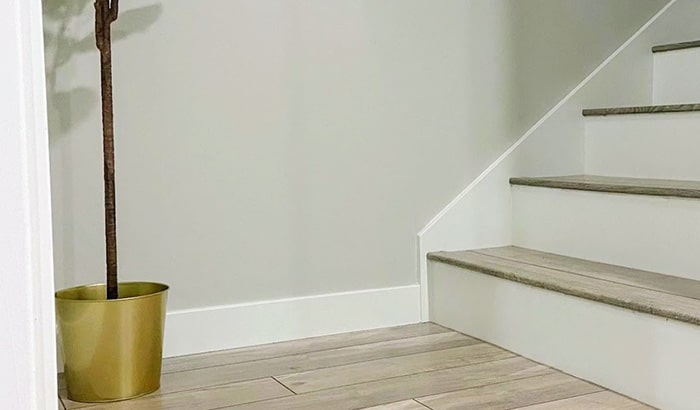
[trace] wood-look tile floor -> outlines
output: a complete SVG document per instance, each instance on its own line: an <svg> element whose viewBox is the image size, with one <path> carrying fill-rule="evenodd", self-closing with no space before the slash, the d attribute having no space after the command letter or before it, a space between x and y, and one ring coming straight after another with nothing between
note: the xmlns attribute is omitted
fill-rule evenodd
<svg viewBox="0 0 700 410"><path fill-rule="evenodd" d="M327 409L332 410L355 409L389 410L504 409L548 410L555 409L646 409L650 407L481 341L430 323L411 325L306 339L168 359L164 360L161 389L155 393L135 400L98 405L68 401L63 384L59 383L60 403L67 409L127 409L131 410L172 409L202 410L217 409L265 409Z"/></svg>

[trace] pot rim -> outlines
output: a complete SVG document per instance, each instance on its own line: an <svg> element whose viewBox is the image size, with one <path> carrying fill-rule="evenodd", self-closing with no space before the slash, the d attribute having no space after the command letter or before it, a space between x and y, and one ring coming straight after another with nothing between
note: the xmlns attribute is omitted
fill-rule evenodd
<svg viewBox="0 0 700 410"><path fill-rule="evenodd" d="M56 301L75 303L113 303L155 297L169 291L169 285L158 282L146 281L131 281L129 282L119 282L119 285L141 284L154 285L161 288L154 292L142 295L122 298L114 299L75 299L63 297L61 295L71 291L83 288L106 287L106 283L95 283L87 285L81 285L59 290L55 292L54 296Z"/></svg>

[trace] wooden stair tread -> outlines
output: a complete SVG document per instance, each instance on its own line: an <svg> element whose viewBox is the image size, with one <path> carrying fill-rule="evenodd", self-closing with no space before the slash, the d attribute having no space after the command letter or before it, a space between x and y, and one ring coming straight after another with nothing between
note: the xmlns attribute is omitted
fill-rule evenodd
<svg viewBox="0 0 700 410"><path fill-rule="evenodd" d="M684 42L659 45L652 47L652 52L656 53L659 52L665 52L670 51L681 50L700 47L700 40L695 40L697 41L692 41Z"/></svg>
<svg viewBox="0 0 700 410"><path fill-rule="evenodd" d="M517 185L564 189L614 193L658 196L692 198L700 198L700 181L632 178L589 175L572 175L568 176L540 177L518 177L509 179L512 185Z"/></svg>
<svg viewBox="0 0 700 410"><path fill-rule="evenodd" d="M429 260L443 263L540 288L657 316L693 324L700 325L700 281L634 269L510 246L506 247L464 251L438 252L428 254Z"/></svg>
<svg viewBox="0 0 700 410"><path fill-rule="evenodd" d="M693 112L700 111L700 103L695 103L691 104L656 105L644 106L617 107L585 109L582 112L583 116L598 116L619 115L642 114L680 113L683 112Z"/></svg>

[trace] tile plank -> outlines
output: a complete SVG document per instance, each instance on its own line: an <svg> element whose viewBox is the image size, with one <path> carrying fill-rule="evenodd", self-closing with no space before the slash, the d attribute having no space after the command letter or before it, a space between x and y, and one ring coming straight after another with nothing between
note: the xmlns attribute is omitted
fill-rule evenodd
<svg viewBox="0 0 700 410"><path fill-rule="evenodd" d="M652 53L663 52L681 50L692 48L700 47L700 41L692 41L676 43L666 44L654 46L652 48Z"/></svg>
<svg viewBox="0 0 700 410"><path fill-rule="evenodd" d="M275 377L279 381L297 394L349 385L424 372L463 366L513 357L514 354L497 347L484 343L474 345L384 359L370 361Z"/></svg>
<svg viewBox="0 0 700 410"><path fill-rule="evenodd" d="M478 253L533 265L567 272L613 282L690 298L700 299L700 281L658 273L565 256L513 246L474 250Z"/></svg>
<svg viewBox="0 0 700 410"><path fill-rule="evenodd" d="M622 177L590 175L569 175L565 176L541 177L514 177L510 179L511 185L517 185L586 191L612 193L687 198L700 198L700 181L657 179ZM698 107L700 112L700 103Z"/></svg>
<svg viewBox="0 0 700 410"><path fill-rule="evenodd" d="M609 391L604 391L587 395L561 400L519 408L513 410L588 410L592 409L601 410L651 410L653 408L620 395Z"/></svg>
<svg viewBox="0 0 700 410"><path fill-rule="evenodd" d="M689 112L700 111L700 104L673 104L669 105L638 106L622 107L597 108L589 109L582 109L582 116L597 116L618 115L641 114L673 113L684 112Z"/></svg>
<svg viewBox="0 0 700 410"><path fill-rule="evenodd" d="M171 410L208 410L228 406L293 395L292 393L271 378L266 378L210 388L187 391L167 395L151 396L127 401L98 405L90 408L90 410L158 410L164 409Z"/></svg>
<svg viewBox="0 0 700 410"><path fill-rule="evenodd" d="M365 408L362 410L429 410L428 408L421 404L413 400L404 401L382 405Z"/></svg>
<svg viewBox="0 0 700 410"><path fill-rule="evenodd" d="M415 374L394 378L352 385L293 396L226 408L228 409L243 410L289 410L300 409L307 410L320 409L349 410L396 402L417 397L437 394L528 377L552 373L554 370L520 357L515 357L502 360L462 367Z"/></svg>
<svg viewBox="0 0 700 410"><path fill-rule="evenodd" d="M562 373L550 374L458 391L420 398L415 400L434 410L478 409L491 410L504 410L567 398L600 391L603 388Z"/></svg>
<svg viewBox="0 0 700 410"><path fill-rule="evenodd" d="M335 349L357 345L374 343L404 338L424 336L446 332L450 330L432 323L421 323L410 325L400 326L309 338L241 348L194 355L182 356L163 359L163 374L222 365L239 363L276 357L308 353L316 351Z"/></svg>
<svg viewBox="0 0 700 410"><path fill-rule="evenodd" d="M443 332L424 336L407 338L321 351L315 351L310 353L279 357L235 364L166 374L162 376L161 394L206 387L270 376L278 376L293 373L366 361L382 358L398 356L469 345L480 343L479 341L456 332Z"/></svg>
<svg viewBox="0 0 700 410"><path fill-rule="evenodd" d="M666 293L563 271L528 264L508 259L488 255L475 251L436 252L428 255L429 260L445 263L466 269L552 291L653 315L685 322L700 326L700 300Z"/></svg>

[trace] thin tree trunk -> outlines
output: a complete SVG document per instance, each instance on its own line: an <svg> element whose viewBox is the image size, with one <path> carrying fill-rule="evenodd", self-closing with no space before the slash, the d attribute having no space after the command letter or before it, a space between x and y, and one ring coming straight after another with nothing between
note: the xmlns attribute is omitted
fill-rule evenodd
<svg viewBox="0 0 700 410"><path fill-rule="evenodd" d="M112 84L111 35L111 23L115 21L118 15L118 0L95 0L95 25L96 41L101 57L101 83L102 107L103 144L105 211L105 219L107 299L118 299L117 245L116 240L116 210L115 177L114 144L113 109Z"/></svg>

